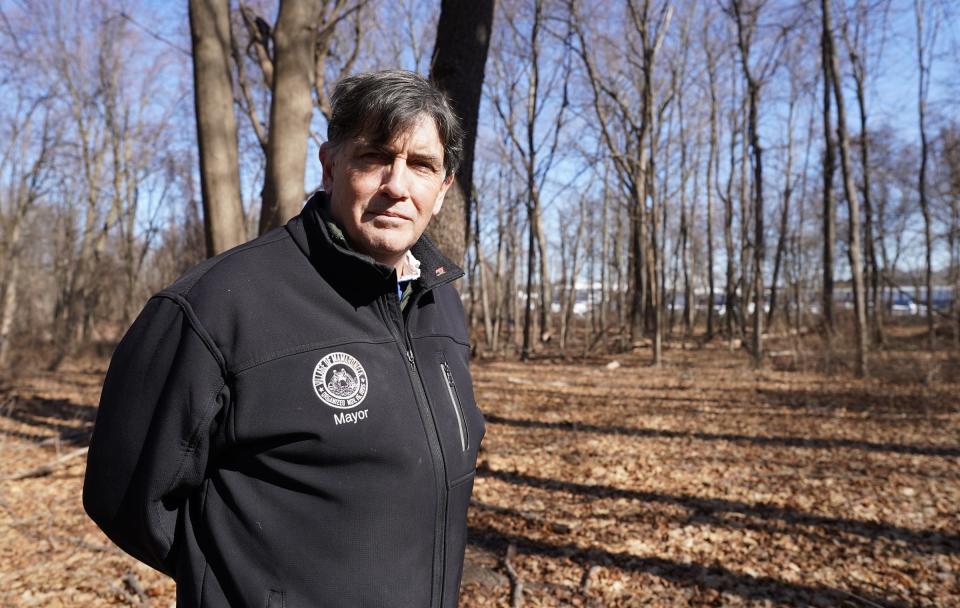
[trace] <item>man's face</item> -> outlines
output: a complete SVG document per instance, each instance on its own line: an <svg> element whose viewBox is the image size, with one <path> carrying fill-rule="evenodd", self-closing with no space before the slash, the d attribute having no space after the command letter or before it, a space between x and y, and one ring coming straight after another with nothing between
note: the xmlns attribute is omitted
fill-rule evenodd
<svg viewBox="0 0 960 608"><path fill-rule="evenodd" d="M446 178L443 162L443 148L434 120L424 116L409 130L395 135L392 140L382 145L372 144L362 136L342 144L335 150L325 143L320 150L320 159L323 166L323 188L329 194L332 216L343 228L352 247L386 265L398 268L405 254L420 237L433 215L440 211L444 196L453 179L452 175Z"/></svg>

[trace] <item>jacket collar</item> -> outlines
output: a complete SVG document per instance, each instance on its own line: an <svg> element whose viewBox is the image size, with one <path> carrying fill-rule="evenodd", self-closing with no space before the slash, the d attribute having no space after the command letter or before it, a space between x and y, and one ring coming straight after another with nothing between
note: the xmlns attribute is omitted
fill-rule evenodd
<svg viewBox="0 0 960 608"><path fill-rule="evenodd" d="M339 278L348 279L357 287L368 284L369 288L378 291L390 286L386 284L394 275L394 269L378 262L369 256L356 252L340 243L328 228L327 222L332 221L329 211L329 201L325 192L319 191L312 195L299 215L288 222L286 227L293 239L318 271L327 274L333 266L340 268ZM462 277L464 273L462 269L441 253L434 243L424 235L410 249L421 265L421 277L414 282L419 289L429 290Z"/></svg>

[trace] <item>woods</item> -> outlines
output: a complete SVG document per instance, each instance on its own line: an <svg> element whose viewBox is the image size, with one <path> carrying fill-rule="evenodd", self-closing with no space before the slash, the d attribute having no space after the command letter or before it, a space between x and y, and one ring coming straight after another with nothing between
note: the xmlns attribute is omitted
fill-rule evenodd
<svg viewBox="0 0 960 608"><path fill-rule="evenodd" d="M192 263L285 222L319 182L315 150L324 137L329 87L342 75L385 66L429 70L462 112L477 151L460 172L456 192L431 234L469 269L462 289L480 354L515 356L575 355L649 348L651 364L660 363L665 343L698 335L700 341L722 334L732 348L742 345L762 367L765 335L819 336L826 361L852 361L853 372L866 376L871 352L884 347L884 325L924 317L928 350L960 343L956 161L957 117L948 99L959 84L947 66L956 56L955 10L949 3L866 0L778 3L741 0L712 4L635 0L621 2L515 1L472 7L412 0L393 5L371 1L240 3L199 0L154 19L147 7L95 3L90 10L50 0L42 6L3 8L7 146L2 160L4 245L0 361L40 348L52 368L78 349L117 335L144 298ZM892 91L915 91L913 108Z"/></svg>

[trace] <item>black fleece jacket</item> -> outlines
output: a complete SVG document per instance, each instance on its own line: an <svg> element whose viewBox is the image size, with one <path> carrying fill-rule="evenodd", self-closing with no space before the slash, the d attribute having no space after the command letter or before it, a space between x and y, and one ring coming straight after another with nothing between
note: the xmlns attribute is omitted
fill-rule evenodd
<svg viewBox="0 0 960 608"><path fill-rule="evenodd" d="M176 579L179 607L456 607L466 539L466 515L484 423L475 403L469 372L469 348L461 302L450 282L463 274L424 237L412 248L423 272L403 313L398 304L395 271L334 243L324 222L326 195L319 193L284 227L200 264L150 300L115 351L106 377L89 454L83 499L88 515L126 552Z"/></svg>

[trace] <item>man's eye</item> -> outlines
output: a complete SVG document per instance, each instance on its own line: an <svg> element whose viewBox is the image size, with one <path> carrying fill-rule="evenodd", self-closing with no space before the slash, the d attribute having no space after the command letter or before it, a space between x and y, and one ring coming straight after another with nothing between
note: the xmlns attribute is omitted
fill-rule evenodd
<svg viewBox="0 0 960 608"><path fill-rule="evenodd" d="M430 163L426 161L413 161L410 165L419 171L430 172L436 171L436 168Z"/></svg>
<svg viewBox="0 0 960 608"><path fill-rule="evenodd" d="M373 150L369 151L359 153L359 160L365 163L376 164L381 164L389 162L389 157L383 153Z"/></svg>

